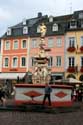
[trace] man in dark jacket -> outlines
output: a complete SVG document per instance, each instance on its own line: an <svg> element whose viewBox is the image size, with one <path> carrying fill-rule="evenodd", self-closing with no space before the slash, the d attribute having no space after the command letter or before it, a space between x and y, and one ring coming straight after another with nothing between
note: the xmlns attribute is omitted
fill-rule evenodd
<svg viewBox="0 0 83 125"><path fill-rule="evenodd" d="M50 94L51 96L52 89L48 83L46 83L45 89L45 93L43 101L43 106L45 103L45 101L48 97L49 105L50 107L51 105L51 99Z"/></svg>

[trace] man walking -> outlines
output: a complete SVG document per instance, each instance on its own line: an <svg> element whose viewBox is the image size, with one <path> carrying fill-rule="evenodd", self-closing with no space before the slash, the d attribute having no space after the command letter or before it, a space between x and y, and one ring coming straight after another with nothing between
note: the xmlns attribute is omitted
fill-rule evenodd
<svg viewBox="0 0 83 125"><path fill-rule="evenodd" d="M45 89L45 93L43 101L43 106L45 103L45 101L48 97L49 105L50 107L51 105L51 99L50 94L51 96L52 89L48 83L46 83Z"/></svg>

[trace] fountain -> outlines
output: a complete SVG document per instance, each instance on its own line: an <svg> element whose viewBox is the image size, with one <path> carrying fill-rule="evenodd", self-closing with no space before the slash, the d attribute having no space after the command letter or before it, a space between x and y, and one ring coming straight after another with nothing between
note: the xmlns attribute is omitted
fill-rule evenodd
<svg viewBox="0 0 83 125"><path fill-rule="evenodd" d="M47 52L52 51L50 49L46 47L45 38L46 33L47 29L44 23L43 22L40 26L40 31L41 35L39 43L39 51L38 55L34 57L35 61L34 70L32 77L32 80L33 84L45 84L47 82L48 84L51 78L50 73L51 75L50 69L48 67L48 62L49 58L47 56Z"/></svg>
<svg viewBox="0 0 83 125"><path fill-rule="evenodd" d="M45 38L46 33L47 29L47 28L43 22L40 26L40 32L41 34L39 44L39 50L38 55L34 56L35 60L34 70L32 76L32 80L33 84L25 84L27 83L19 84L21 83L17 84L16 83L16 88L15 103L18 104L25 104L23 103L31 104L33 103L38 104L42 104L44 93L45 83L49 83L51 78L51 71L48 67L48 63L49 59L47 54L51 51L50 49L46 47ZM63 84L64 85L53 84L55 85L51 85L53 92L52 90L51 97L52 105L53 107L60 106L58 107L66 106L70 106L72 103L71 98L72 86L70 86Z"/></svg>

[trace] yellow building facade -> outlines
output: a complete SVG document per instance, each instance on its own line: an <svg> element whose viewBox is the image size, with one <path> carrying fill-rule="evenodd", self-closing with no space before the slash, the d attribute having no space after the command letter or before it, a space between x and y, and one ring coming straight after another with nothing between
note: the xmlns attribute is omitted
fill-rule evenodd
<svg viewBox="0 0 83 125"><path fill-rule="evenodd" d="M65 78L73 77L74 78L78 80L81 80L82 82L83 78L83 68L82 70L83 66L83 30L74 30L72 31L68 31L66 32L65 41L66 42L65 47Z"/></svg>

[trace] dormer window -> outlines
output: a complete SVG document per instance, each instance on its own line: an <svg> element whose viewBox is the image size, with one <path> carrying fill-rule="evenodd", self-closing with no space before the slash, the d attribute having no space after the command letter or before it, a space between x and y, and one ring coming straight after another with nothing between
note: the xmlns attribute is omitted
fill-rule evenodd
<svg viewBox="0 0 83 125"><path fill-rule="evenodd" d="M7 35L10 36L11 34L11 28L8 28L7 31Z"/></svg>
<svg viewBox="0 0 83 125"><path fill-rule="evenodd" d="M26 25L26 19L24 17L23 21L23 25Z"/></svg>
<svg viewBox="0 0 83 125"><path fill-rule="evenodd" d="M73 28L77 28L77 22L76 21L72 21L71 20L70 25L71 30Z"/></svg>
<svg viewBox="0 0 83 125"><path fill-rule="evenodd" d="M37 28L37 33L40 33L40 24Z"/></svg>
<svg viewBox="0 0 83 125"><path fill-rule="evenodd" d="M28 27L26 26L24 27L23 28L23 34L27 34L28 32Z"/></svg>
<svg viewBox="0 0 83 125"><path fill-rule="evenodd" d="M79 14L79 19L83 19L83 12L82 12L80 13Z"/></svg>
<svg viewBox="0 0 83 125"><path fill-rule="evenodd" d="M58 31L58 24L54 23L56 24L53 24L52 31Z"/></svg>
<svg viewBox="0 0 83 125"><path fill-rule="evenodd" d="M53 16L49 16L49 22L53 22Z"/></svg>
<svg viewBox="0 0 83 125"><path fill-rule="evenodd" d="M81 28L83 28L83 20L81 20Z"/></svg>

